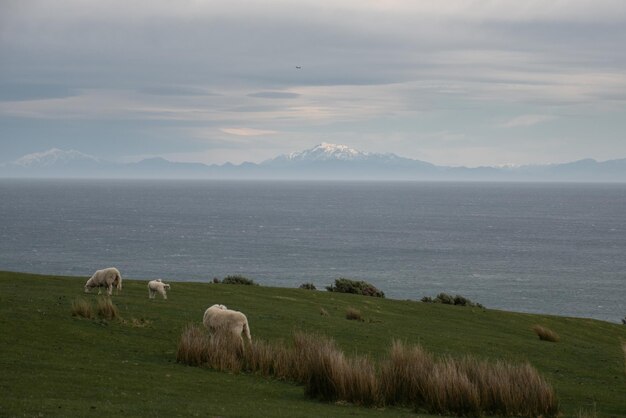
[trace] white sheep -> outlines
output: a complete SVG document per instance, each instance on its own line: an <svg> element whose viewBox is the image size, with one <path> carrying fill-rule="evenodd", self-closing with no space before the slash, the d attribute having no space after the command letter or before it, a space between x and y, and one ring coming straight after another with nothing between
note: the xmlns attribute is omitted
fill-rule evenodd
<svg viewBox="0 0 626 418"><path fill-rule="evenodd" d="M99 288L106 287L108 295L112 295L113 286L117 288L118 294L122 289L122 277L118 269L113 267L109 267L101 270L97 270L86 283L84 287L85 293L89 293L91 289L98 287L98 294L101 294L101 289Z"/></svg>
<svg viewBox="0 0 626 418"><path fill-rule="evenodd" d="M154 299L157 292L162 295L163 299L167 299L167 295L166 290L169 290L171 288L170 284L163 283L161 279L157 279L148 282L149 298Z"/></svg>
<svg viewBox="0 0 626 418"><path fill-rule="evenodd" d="M243 346L242 332L244 333L248 341L251 342L251 337L249 325L246 317L242 312L227 309L226 306L217 304L208 308L205 312L203 318L203 325L214 335L230 335L240 339Z"/></svg>

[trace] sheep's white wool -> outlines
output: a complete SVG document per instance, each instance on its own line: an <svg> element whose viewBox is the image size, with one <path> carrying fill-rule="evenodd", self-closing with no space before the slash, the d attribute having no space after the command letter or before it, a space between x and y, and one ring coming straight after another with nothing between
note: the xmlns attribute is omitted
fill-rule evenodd
<svg viewBox="0 0 626 418"><path fill-rule="evenodd" d="M251 342L251 337L249 325L246 317L242 312L227 309L224 305L217 304L208 308L205 312L203 318L203 324L213 335L230 334L240 339L243 345L243 339L241 335L244 332L246 337Z"/></svg>
<svg viewBox="0 0 626 418"><path fill-rule="evenodd" d="M165 292L171 288L170 284L163 283L161 279L157 279L155 280L149 281L148 286L149 294L149 298L151 299L155 298L157 292L162 295L163 299L167 299L167 292Z"/></svg>
<svg viewBox="0 0 626 418"><path fill-rule="evenodd" d="M85 293L89 293L93 288L98 287L98 294L100 294L100 288L105 287L107 290L108 295L112 295L113 286L117 288L118 294L122 289L122 277L118 269L113 267L109 267L101 270L97 270L86 283L84 287Z"/></svg>

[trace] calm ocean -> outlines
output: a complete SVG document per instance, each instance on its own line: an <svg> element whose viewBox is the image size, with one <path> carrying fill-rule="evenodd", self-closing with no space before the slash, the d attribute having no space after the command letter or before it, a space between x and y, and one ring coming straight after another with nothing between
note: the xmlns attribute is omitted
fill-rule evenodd
<svg viewBox="0 0 626 418"><path fill-rule="evenodd" d="M264 285L295 287L309 281L321 288L340 276L370 281L392 298L417 300L443 292L463 295L490 308L529 312L588 317L617 322L626 315L626 185L592 184L388 183L168 181L0 180L0 270L87 276L100 267L117 266L127 278L144 279L160 277L172 281L206 281L229 274L243 274Z"/></svg>

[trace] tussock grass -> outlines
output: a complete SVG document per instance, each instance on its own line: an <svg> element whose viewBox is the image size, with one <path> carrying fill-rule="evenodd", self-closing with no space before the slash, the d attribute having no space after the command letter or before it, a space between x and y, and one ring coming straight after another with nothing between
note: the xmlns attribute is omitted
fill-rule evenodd
<svg viewBox="0 0 626 418"><path fill-rule="evenodd" d="M351 320L355 320L363 322L364 320L361 311L355 308L351 307L348 307L346 311L346 319Z"/></svg>
<svg viewBox="0 0 626 418"><path fill-rule="evenodd" d="M99 317L109 320L116 319L120 319L119 311L116 305L113 304L110 298L106 297L100 297L97 302L96 310Z"/></svg>
<svg viewBox="0 0 626 418"><path fill-rule="evenodd" d="M239 339L230 337L216 336L211 336L200 326L193 324L189 324L184 329L179 340L176 355L177 362L193 366L203 366L222 371L228 371L237 373L241 371L244 365L243 348Z"/></svg>
<svg viewBox="0 0 626 418"><path fill-rule="evenodd" d="M382 363L381 370L381 389L384 400L386 404L398 404L407 406L424 403L425 384L431 375L435 365L434 359L432 355L418 345L410 347L406 346L398 340L393 340L387 359Z"/></svg>
<svg viewBox="0 0 626 418"><path fill-rule="evenodd" d="M529 363L515 364L502 361L491 362L481 361L471 357L467 357L457 362L456 367L467 377L477 389L480 399L480 409L491 415L555 416L558 412L558 400L552 387Z"/></svg>
<svg viewBox="0 0 626 418"><path fill-rule="evenodd" d="M244 371L295 382L304 385L304 392L307 397L327 402L341 401L367 406L401 405L430 413L464 416L500 415L507 416L555 416L559 413L558 402L553 389L530 364L513 364L501 361L490 362L469 357L458 359L449 356L438 359L420 346L407 346L399 341L393 341L387 357L378 365L368 356L347 357L337 346L334 340L323 336L303 333L294 333L292 347L281 343L272 344L258 339L243 348L239 342L210 337L204 329L192 324L183 329L177 352L177 362L237 373Z"/></svg>
<svg viewBox="0 0 626 418"><path fill-rule="evenodd" d="M90 302L83 298L76 298L72 303L71 310L72 316L77 316L85 318L92 319L94 316L93 310Z"/></svg>
<svg viewBox="0 0 626 418"><path fill-rule="evenodd" d="M349 359L338 348L333 340L323 336L300 333L294 335L295 358L299 360L296 369L294 380L305 385L305 395L311 398L331 402L342 400L359 405L366 405L371 406L379 404L379 392L375 368L371 360L366 357L360 357Z"/></svg>
<svg viewBox="0 0 626 418"><path fill-rule="evenodd" d="M561 340L558 334L552 330L546 327L539 325L533 325L532 329L542 341L557 342Z"/></svg>
<svg viewBox="0 0 626 418"><path fill-rule="evenodd" d="M288 380L293 381L297 373L298 361L294 356L294 351L286 347L283 343L279 343L272 345L260 339L253 341L247 348L244 353L245 359L245 370L265 376L271 376L283 380Z"/></svg>
<svg viewBox="0 0 626 418"><path fill-rule="evenodd" d="M205 330L194 324L189 324L184 329L180 337L176 353L176 361L180 363L192 366L201 366L207 363L208 359L208 350L210 343L209 337Z"/></svg>

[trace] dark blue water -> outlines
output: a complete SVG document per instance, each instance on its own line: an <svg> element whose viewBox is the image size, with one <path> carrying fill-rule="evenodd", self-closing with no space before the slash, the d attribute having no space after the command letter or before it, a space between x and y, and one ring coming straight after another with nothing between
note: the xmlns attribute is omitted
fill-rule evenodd
<svg viewBox="0 0 626 418"><path fill-rule="evenodd" d="M230 274L243 274L262 284L291 287L310 281L322 288L341 276L370 281L392 298L415 299L444 292L464 295L491 308L596 318L617 322L626 315L626 185L405 183L229 182L192 181L104 181L0 180L0 270L88 276L96 269L116 265L125 277L143 279L159 277L169 280L207 281Z"/></svg>

